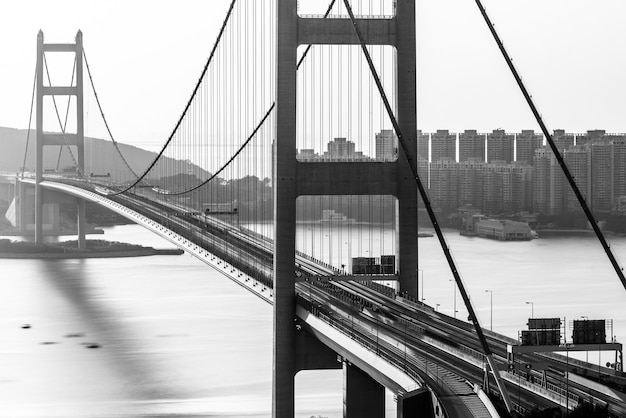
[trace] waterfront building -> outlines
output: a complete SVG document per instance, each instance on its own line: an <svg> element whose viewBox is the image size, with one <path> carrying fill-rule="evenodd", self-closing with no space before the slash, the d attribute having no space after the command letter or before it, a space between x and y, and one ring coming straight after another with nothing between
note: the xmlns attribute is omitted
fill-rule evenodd
<svg viewBox="0 0 626 418"><path fill-rule="evenodd" d="M486 135L482 133L477 133L477 130L465 130L464 132L459 134L459 162L463 162L472 159L475 161L485 162L485 155Z"/></svg>
<svg viewBox="0 0 626 418"><path fill-rule="evenodd" d="M514 134L507 134L503 129L497 129L487 135L487 162L490 163L499 160L509 163L513 161L514 145Z"/></svg>
<svg viewBox="0 0 626 418"><path fill-rule="evenodd" d="M471 213L467 213L464 219L464 229L461 233L462 235L477 236L504 241L517 240L531 240L533 236L530 226L527 222L522 222L509 220L491 219L481 214Z"/></svg>
<svg viewBox="0 0 626 418"><path fill-rule="evenodd" d="M442 159L449 159L456 161L456 133L451 133L447 130L437 130L435 133L431 134L431 161L435 162Z"/></svg>
<svg viewBox="0 0 626 418"><path fill-rule="evenodd" d="M534 130L522 130L518 135L517 133L515 142L516 154L515 160L518 162L522 162L528 165L533 165L534 151L543 145L543 135L539 133L535 133Z"/></svg>

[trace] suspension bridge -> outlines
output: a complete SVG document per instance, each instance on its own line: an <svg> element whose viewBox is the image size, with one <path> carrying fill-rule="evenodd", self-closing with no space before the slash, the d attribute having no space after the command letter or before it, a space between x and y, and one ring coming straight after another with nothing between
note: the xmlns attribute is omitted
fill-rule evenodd
<svg viewBox="0 0 626 418"><path fill-rule="evenodd" d="M273 416L294 416L295 374L303 369L344 369L344 417L384 417L385 388L394 392L399 416L491 417L549 407L571 410L585 402L607 407L614 416L626 415L626 379L617 368L602 368L549 352L532 352L513 358L510 351L519 341L482 329L422 182L416 143L416 75L415 4L410 1L333 1L310 14L299 13L297 0L250 2L232 0L213 47L185 107L155 158L143 167L133 166L112 134L97 94L97 85L85 53L81 31L73 44L46 43L42 31L37 38L38 57L33 93L36 126L35 151L36 170L3 177L2 182L13 184L15 224L25 232L31 227L39 244L62 204L76 205L79 246L85 245L85 204L86 200L116 211L177 245L274 306ZM418 300L418 207L425 208L469 315L469 323L449 317ZM91 90L110 136L114 159L86 161L83 115L84 93ZM74 52L75 60L69 84L53 84L46 57L57 52ZM481 4L476 2L555 155L559 152ZM559 161L625 289L624 275L564 164ZM58 134L43 130L45 116L58 123ZM314 253L318 246L327 244L329 257ZM75 129L67 129L73 99ZM621 359L621 345L613 341L605 348L617 350ZM52 98L52 111L44 112L46 97ZM65 115L56 99L66 99Z"/></svg>

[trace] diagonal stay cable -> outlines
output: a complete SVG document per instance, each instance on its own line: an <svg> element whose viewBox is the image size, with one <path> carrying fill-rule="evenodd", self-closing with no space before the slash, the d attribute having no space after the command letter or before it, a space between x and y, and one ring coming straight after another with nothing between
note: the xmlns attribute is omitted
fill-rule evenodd
<svg viewBox="0 0 626 418"><path fill-rule="evenodd" d="M343 0L345 6L365 57L384 104L387 113L390 119L399 142L400 142L412 174L417 184L418 189L424 203L449 266L463 299L477 334L483 350L491 368L498 387L505 401L508 410L511 411L512 407L510 401L506 388L501 380L496 363L493 357L493 353L484 334L480 324L453 258L428 197L425 189L418 174L417 167L404 138L385 92L370 55L361 32L356 21L351 7L348 0Z"/></svg>
<svg viewBox="0 0 626 418"><path fill-rule="evenodd" d="M85 63L90 82L96 101L99 110L107 131L111 139L114 146L121 158L123 162L130 171L134 175L135 179L139 177L129 164L120 149L118 143L113 136L106 118L101 105L98 95L96 91L93 79L87 59L86 54L83 47L83 56Z"/></svg>
<svg viewBox="0 0 626 418"><path fill-rule="evenodd" d="M243 150L254 137L257 132L261 129L275 108L276 102L274 101L267 110L265 115L260 122L255 128L252 133L231 158L209 178L203 181L199 184L187 190L173 193L166 193L156 188L154 192L170 195L181 195L192 192L205 185L217 177L217 175L227 168ZM296 66L297 71L303 63L313 45L309 43L303 53ZM323 17L327 18L331 12L337 0L331 0L331 1Z"/></svg>
<svg viewBox="0 0 626 418"><path fill-rule="evenodd" d="M622 268L617 261L606 239L602 233L596 220L577 184L545 124L539 112L514 65L484 8L480 0L475 1L491 33L522 93L545 137L556 159L575 195L587 218L603 248L624 288L626 289L626 279Z"/></svg>
<svg viewBox="0 0 626 418"><path fill-rule="evenodd" d="M232 0L228 10L210 54L193 91L182 113L169 137L158 154L146 169L142 175L138 177L135 181L122 190L108 194L115 196L129 191L143 180L157 163L162 156L174 137L194 99L204 78L209 66L213 60L216 50L219 45L237 0Z"/></svg>
<svg viewBox="0 0 626 418"><path fill-rule="evenodd" d="M31 100L31 102L29 118L27 134L23 163L21 169L21 174L20 176L23 180L24 174L26 163L28 151L30 135L34 102L36 88L37 76L37 71L35 71Z"/></svg>

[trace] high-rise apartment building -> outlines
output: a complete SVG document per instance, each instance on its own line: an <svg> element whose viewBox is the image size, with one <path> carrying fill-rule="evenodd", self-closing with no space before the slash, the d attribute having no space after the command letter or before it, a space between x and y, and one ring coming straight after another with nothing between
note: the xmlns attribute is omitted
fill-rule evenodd
<svg viewBox="0 0 626 418"><path fill-rule="evenodd" d="M483 169L485 165L483 159L476 157L472 157L467 160L458 163L458 176L459 180L458 189L458 203L459 207L470 205L474 208L482 210L483 204Z"/></svg>
<svg viewBox="0 0 626 418"><path fill-rule="evenodd" d="M616 200L623 196L626 196L626 135L616 135L612 136L613 150L613 166L614 174L613 178L614 186L614 195Z"/></svg>
<svg viewBox="0 0 626 418"><path fill-rule="evenodd" d="M516 156L515 160L518 162L522 162L528 165L532 165L534 158L534 151L543 145L543 135L539 133L535 133L534 130L522 130L521 133L517 134L515 143L516 151Z"/></svg>
<svg viewBox="0 0 626 418"><path fill-rule="evenodd" d="M614 173L613 166L613 145L611 141L605 140L601 141L593 141L587 144L591 151L591 209L595 212L602 212L606 213L611 212L614 203L613 184L613 177Z"/></svg>
<svg viewBox="0 0 626 418"><path fill-rule="evenodd" d="M558 214L562 212L563 208L564 176L552 151L546 147L541 147L535 151L533 177L533 211L549 215Z"/></svg>
<svg viewBox="0 0 626 418"><path fill-rule="evenodd" d="M484 164L482 179L483 183L483 202L482 213L493 215L509 211L510 197L510 180L505 171L501 169L501 163L494 164Z"/></svg>
<svg viewBox="0 0 626 418"><path fill-rule="evenodd" d="M424 132L423 134L421 130L417 130L417 152L418 158L422 158L429 162L429 134Z"/></svg>
<svg viewBox="0 0 626 418"><path fill-rule="evenodd" d="M557 147L557 148L562 155L565 150L570 148L570 147L574 146L575 142L575 138L574 134L565 133L565 131L561 129L556 129L558 130L554 130L552 137L553 141Z"/></svg>
<svg viewBox="0 0 626 418"><path fill-rule="evenodd" d="M606 134L606 130L588 130L585 134L577 135L576 138L576 145L579 146L603 140Z"/></svg>
<svg viewBox="0 0 626 418"><path fill-rule="evenodd" d="M364 156L362 152L355 150L355 144L353 141L349 141L345 138L339 137L327 143L327 150L322 157L325 161L344 161L363 160L367 160L368 158Z"/></svg>
<svg viewBox="0 0 626 418"><path fill-rule="evenodd" d="M437 130L436 132L431 134L431 161L434 162L444 159L449 159L456 162L456 133L451 133L447 130Z"/></svg>
<svg viewBox="0 0 626 418"><path fill-rule="evenodd" d="M475 130L465 130L464 132L459 134L459 162L463 162L472 159L475 161L485 161L485 156L486 134L479 133Z"/></svg>
<svg viewBox="0 0 626 418"><path fill-rule="evenodd" d="M591 166L591 157L590 148L583 146L573 146L564 151L563 157L571 174L574 178L578 188L585 199L587 199L591 192L591 184L590 180ZM564 211L571 212L578 212L582 210L579 202L569 184L564 184Z"/></svg>
<svg viewBox="0 0 626 418"><path fill-rule="evenodd" d="M487 162L490 163L497 161L503 161L509 163L513 161L514 145L514 134L507 134L503 129L497 129L487 135Z"/></svg>
<svg viewBox="0 0 626 418"><path fill-rule="evenodd" d="M429 198L434 208L439 211L447 212L456 211L458 207L458 164L450 158L445 158L434 161L430 164L430 181Z"/></svg>
<svg viewBox="0 0 626 418"><path fill-rule="evenodd" d="M375 157L377 161L396 161L398 154L398 149L397 138L393 130L381 130L381 132L375 135Z"/></svg>
<svg viewBox="0 0 626 418"><path fill-rule="evenodd" d="M530 211L532 208L532 167L528 165L520 163L494 163L484 165L482 178L483 186L483 207L482 211L487 214L517 213L523 211Z"/></svg>
<svg viewBox="0 0 626 418"><path fill-rule="evenodd" d="M533 208L533 177L534 169L529 165L521 163L513 163L510 168L512 175L512 211L515 213L524 211L527 212L532 212Z"/></svg>

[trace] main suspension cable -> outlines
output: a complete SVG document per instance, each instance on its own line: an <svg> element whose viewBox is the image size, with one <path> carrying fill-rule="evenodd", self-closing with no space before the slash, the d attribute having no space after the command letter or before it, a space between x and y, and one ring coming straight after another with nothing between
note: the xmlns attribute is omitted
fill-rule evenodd
<svg viewBox="0 0 626 418"><path fill-rule="evenodd" d="M228 160L225 164L224 164L212 175L208 179L203 181L199 184L187 190L173 193L164 191L160 189L154 189L158 193L176 196L186 194L194 191L207 184L218 176L217 175L225 170L252 140L256 134L264 125L275 108L276 102L274 101L267 110L264 116L248 138ZM309 43L303 53L296 66L296 70L299 69L308 55L313 45ZM331 0L331 1L323 17L327 18L331 12L337 0ZM123 191L117 193L123 193Z"/></svg>
<svg viewBox="0 0 626 418"><path fill-rule="evenodd" d="M194 89L182 113L170 135L160 151L149 166L146 169L141 176L137 177L135 181L125 188L116 192L110 193L110 195L118 195L127 192L133 188L143 180L157 163L162 156L178 130L200 87L208 68L212 61L233 10L236 0L232 0L213 47Z"/></svg>
<svg viewBox="0 0 626 418"><path fill-rule="evenodd" d="M94 96L106 129L111 139L114 146L121 158L123 162L133 175L136 179L138 176L132 168L123 154L119 147L118 143L113 136L106 118L104 113L96 90L84 48L83 49L83 56L88 75Z"/></svg>

